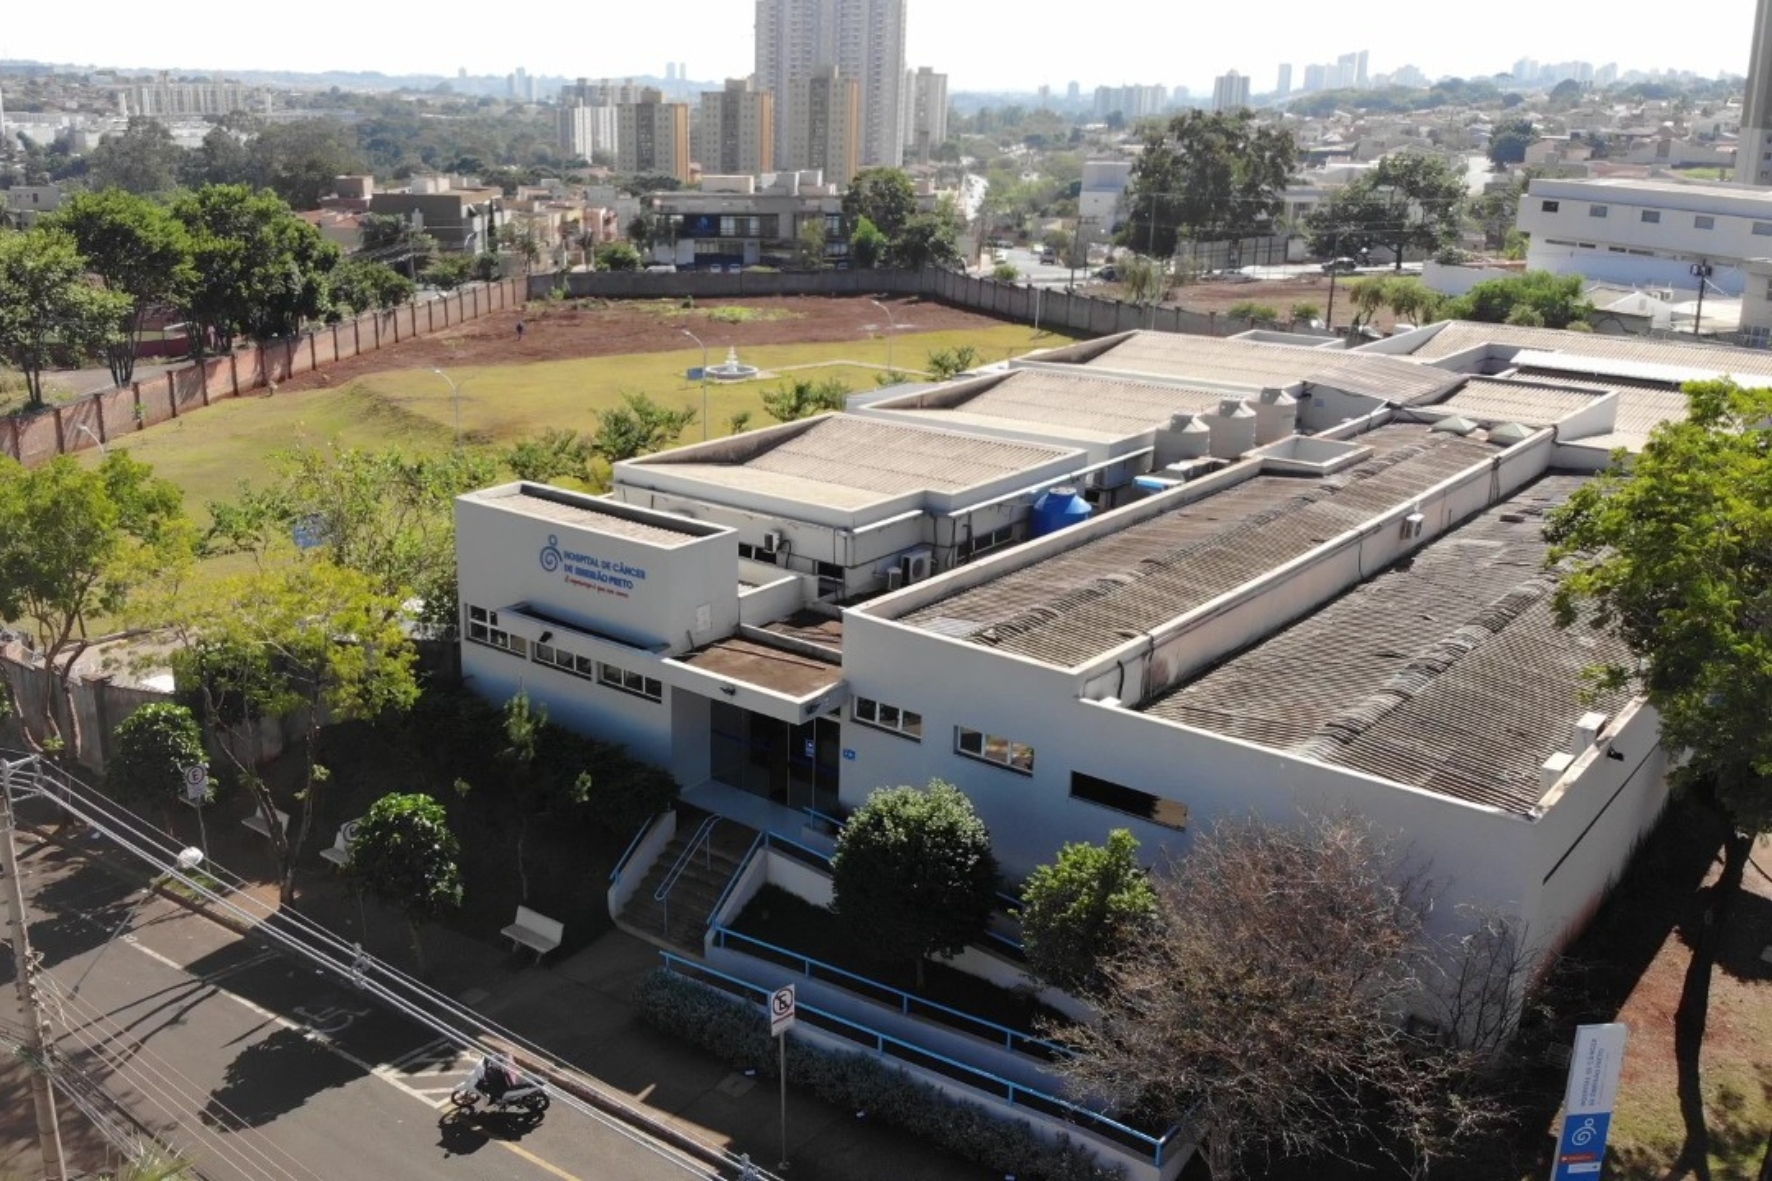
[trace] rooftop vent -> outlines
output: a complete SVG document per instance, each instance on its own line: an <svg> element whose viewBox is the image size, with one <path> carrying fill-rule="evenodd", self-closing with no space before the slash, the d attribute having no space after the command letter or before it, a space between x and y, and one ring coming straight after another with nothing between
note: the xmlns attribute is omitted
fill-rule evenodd
<svg viewBox="0 0 1772 1181"><path fill-rule="evenodd" d="M1567 752L1557 752L1548 757L1541 766L1541 789L1548 791L1557 784L1575 761L1575 757Z"/></svg>
<svg viewBox="0 0 1772 1181"><path fill-rule="evenodd" d="M1461 416L1452 416L1435 422L1431 429L1436 432L1452 433L1462 436L1468 435L1479 428L1479 424L1472 420Z"/></svg>
<svg viewBox="0 0 1772 1181"><path fill-rule="evenodd" d="M1534 429L1519 423L1506 423L1491 429L1488 433L1488 437L1491 442L1510 446L1524 441L1536 433Z"/></svg>

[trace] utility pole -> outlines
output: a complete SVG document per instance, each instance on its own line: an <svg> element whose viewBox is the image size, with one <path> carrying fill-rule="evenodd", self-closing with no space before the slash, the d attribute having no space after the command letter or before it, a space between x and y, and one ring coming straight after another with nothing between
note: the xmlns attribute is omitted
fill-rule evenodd
<svg viewBox="0 0 1772 1181"><path fill-rule="evenodd" d="M13 775L36 759L29 758L11 762L0 760L0 842L0 869L7 883L10 937L15 963L15 981L22 1014L43 1171L46 1181L65 1181L66 1172L48 1065L49 1061L45 1029L37 1003L37 992L34 979L35 963L29 942L25 916L25 900L14 841L15 819L12 796Z"/></svg>
<svg viewBox="0 0 1772 1181"><path fill-rule="evenodd" d="M1693 333L1694 342L1698 339L1700 332L1705 289L1708 280L1713 271L1712 265L1705 261L1701 261L1690 266L1690 272L1698 281L1697 305L1695 315Z"/></svg>

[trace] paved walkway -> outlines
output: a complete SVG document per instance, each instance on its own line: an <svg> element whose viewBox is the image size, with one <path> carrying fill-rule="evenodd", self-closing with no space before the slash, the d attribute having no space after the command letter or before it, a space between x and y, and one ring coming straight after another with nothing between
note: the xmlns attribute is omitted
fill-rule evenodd
<svg viewBox="0 0 1772 1181"><path fill-rule="evenodd" d="M537 965L533 953L495 946L434 926L423 933L427 983L550 1053L646 1114L706 1143L744 1154L772 1170L781 1155L779 1094L774 1080L734 1071L696 1048L655 1031L641 1021L634 999L635 986L660 960L656 947L614 930L571 956ZM789 1093L787 1119L791 1176L848 1181L897 1181L904 1178L977 1181L998 1176L905 1134L802 1094ZM316 857L298 875L297 911L404 971L417 972L405 919L390 909L358 898L345 879ZM263 838L242 828L231 807L210 816L208 838L211 859L254 882L253 896L274 905L270 855ZM92 845L92 855L126 857L121 853Z"/></svg>

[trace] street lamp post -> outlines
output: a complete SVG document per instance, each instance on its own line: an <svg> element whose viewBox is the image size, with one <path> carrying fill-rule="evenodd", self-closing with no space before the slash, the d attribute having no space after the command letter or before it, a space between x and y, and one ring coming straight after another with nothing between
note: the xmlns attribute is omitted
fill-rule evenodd
<svg viewBox="0 0 1772 1181"><path fill-rule="evenodd" d="M451 389L454 406L454 422L455 444L459 449L461 438L461 404L459 387L442 368L433 368L433 372L444 379Z"/></svg>
<svg viewBox="0 0 1772 1181"><path fill-rule="evenodd" d="M701 376L703 440L707 440L709 436L708 419L709 406L708 399L708 346L695 334L686 328L681 330L683 334L691 339L701 348L702 356Z"/></svg>
<svg viewBox="0 0 1772 1181"><path fill-rule="evenodd" d="M894 338L893 333L896 329L896 321L891 309L879 301L870 299L870 303L884 312L887 316L889 325L887 337L888 344L887 357L887 368L889 372L893 370L893 348Z"/></svg>

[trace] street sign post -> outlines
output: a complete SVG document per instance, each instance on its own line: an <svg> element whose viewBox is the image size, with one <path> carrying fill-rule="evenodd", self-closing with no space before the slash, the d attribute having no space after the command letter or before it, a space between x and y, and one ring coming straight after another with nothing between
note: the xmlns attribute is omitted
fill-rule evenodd
<svg viewBox="0 0 1772 1181"><path fill-rule="evenodd" d="M193 803L199 803L205 800L207 796L209 783L207 767L201 764L181 768L186 799Z"/></svg>
<svg viewBox="0 0 1772 1181"><path fill-rule="evenodd" d="M1622 1023L1580 1026L1577 1030L1567 1084L1563 1124L1559 1136L1552 1181L1595 1181L1602 1171L1612 1113L1616 1100L1622 1061L1629 1029Z"/></svg>
<svg viewBox="0 0 1772 1181"><path fill-rule="evenodd" d="M785 1033L795 1025L797 1018L797 1005L794 985L790 984L777 990L771 995L769 1006L771 1033L778 1040L778 1075L780 1082L780 1108L781 1156L778 1169L788 1169L786 1096L787 1090L785 1048Z"/></svg>

